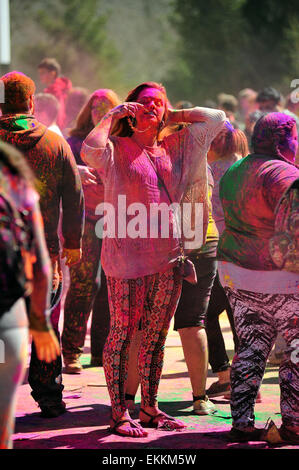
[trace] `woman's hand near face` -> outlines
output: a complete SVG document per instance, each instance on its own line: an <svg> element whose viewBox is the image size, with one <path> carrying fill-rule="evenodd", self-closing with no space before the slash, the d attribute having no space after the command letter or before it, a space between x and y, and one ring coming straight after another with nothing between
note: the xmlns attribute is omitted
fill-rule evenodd
<svg viewBox="0 0 299 470"><path fill-rule="evenodd" d="M99 160L106 146L112 128L115 122L125 117L135 117L137 112L145 108L143 105L135 102L126 102L113 108L105 115L99 123L90 133L85 140L82 146L81 155L82 160L88 165L93 168L99 168L101 165ZM90 150L96 150L96 154Z"/></svg>
<svg viewBox="0 0 299 470"><path fill-rule="evenodd" d="M144 110L144 106L142 104L134 102L126 102L120 105L119 105L111 110L106 116L112 115L114 120L118 120L123 118L126 117L130 117L135 118L138 111L142 111Z"/></svg>

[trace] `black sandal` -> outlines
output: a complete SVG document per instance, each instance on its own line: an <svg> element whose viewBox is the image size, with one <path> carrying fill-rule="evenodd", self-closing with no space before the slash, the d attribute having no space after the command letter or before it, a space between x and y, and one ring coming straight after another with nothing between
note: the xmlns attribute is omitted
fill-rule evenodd
<svg viewBox="0 0 299 470"><path fill-rule="evenodd" d="M118 420L118 421L113 418L110 419L116 424L112 427L110 425L110 431L115 434L124 437L145 437L148 435L146 431L144 431L145 433L145 435L138 435L140 436L135 435L127 434L119 432L118 429L121 426L125 423L129 423L132 429L133 428L142 429L142 426L137 423L132 419L128 418L123 420Z"/></svg>
<svg viewBox="0 0 299 470"><path fill-rule="evenodd" d="M140 420L140 424L144 427L151 428L162 429L170 431L183 429L187 426L183 424L183 426L177 427L176 427L172 425L176 423L179 424L177 420L173 417L170 416L163 412L161 412L156 415L152 415L141 408L140 411L150 417L150 421L146 422Z"/></svg>

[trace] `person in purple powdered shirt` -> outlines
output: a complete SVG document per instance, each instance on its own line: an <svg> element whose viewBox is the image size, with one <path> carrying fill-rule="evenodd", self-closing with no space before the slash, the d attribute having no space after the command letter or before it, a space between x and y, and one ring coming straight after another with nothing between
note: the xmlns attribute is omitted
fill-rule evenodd
<svg viewBox="0 0 299 470"><path fill-rule="evenodd" d="M270 248L270 242L275 232L276 217L280 202L299 176L299 170L295 163L295 158L298 147L296 123L293 118L283 113L276 112L260 117L255 126L252 139L254 152L231 166L220 181L220 196L223 207L225 222L225 229L219 241L218 252L220 280L226 291L234 316L235 325L239 341L238 349L233 359L231 371L231 407L233 426L230 432L230 439L239 441L258 440L262 438L261 430L254 427L254 404L264 373L267 359L278 333L285 339L287 346L279 371L282 423L280 434L283 439L291 443L299 443L299 410L298 405L299 371L296 359L296 348L299 332L299 274L291 270L279 268L273 260Z"/></svg>

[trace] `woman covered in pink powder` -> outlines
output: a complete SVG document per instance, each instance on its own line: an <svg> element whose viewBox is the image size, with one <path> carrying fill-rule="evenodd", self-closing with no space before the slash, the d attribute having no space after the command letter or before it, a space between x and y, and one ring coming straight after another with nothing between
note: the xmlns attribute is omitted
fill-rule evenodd
<svg viewBox="0 0 299 470"><path fill-rule="evenodd" d="M175 270L181 253L180 239L175 233L175 216L171 204L179 204L188 189L201 191L204 217L204 232L207 226L208 200L206 154L211 142L223 125L226 116L222 111L196 107L191 109L169 110L165 88L154 82L147 82L140 85L130 92L125 103L111 110L89 135L83 144L81 156L88 165L97 169L104 184L106 208L113 207L115 228L111 222L111 217L107 219L110 225L103 240L101 261L107 278L111 322L109 335L105 345L103 359L106 379L112 405L111 430L123 436L142 437L147 435L144 427L179 429L186 427L184 423L167 415L158 408L157 399L158 388L162 370L165 342L171 320L175 312L181 291L182 279ZM141 385L141 396L140 423L131 419L125 400L125 385L128 366L128 354L132 337L141 322L142 338L138 360ZM180 131L159 141L159 134L166 122L186 122L192 124ZM163 204L170 208L167 219L153 220L151 207ZM138 223L131 217L138 212ZM146 226L145 233L141 233L140 225ZM119 200L127 204L123 211ZM157 237L152 234L150 228L156 229ZM169 235L165 236L165 229L169 230Z"/></svg>

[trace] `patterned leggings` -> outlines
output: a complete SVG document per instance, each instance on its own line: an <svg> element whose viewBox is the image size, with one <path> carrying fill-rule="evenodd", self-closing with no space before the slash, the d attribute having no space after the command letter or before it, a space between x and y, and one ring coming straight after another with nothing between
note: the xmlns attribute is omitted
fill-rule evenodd
<svg viewBox="0 0 299 470"><path fill-rule="evenodd" d="M287 344L284 357L279 370L279 378L281 394L280 403L281 407L282 421L286 426L299 426L299 370L298 366L299 358L299 294L268 294L256 293L243 290L234 290L230 288L225 288L234 314L235 325L239 341L239 346L232 363L231 376L231 408L234 427L246 427L254 424L254 404L264 373L267 360L278 333L280 332Z"/></svg>
<svg viewBox="0 0 299 470"><path fill-rule="evenodd" d="M124 389L127 375L130 341L141 320L143 334L139 353L138 362L141 385L142 402L144 406L152 406L156 405L158 387L162 371L164 352L164 346L170 323L176 309L181 292L181 281L174 274L172 269L164 273L159 273L135 279L123 279L107 278L111 322L109 335L104 348L103 359L105 374L113 411L116 415L120 415L126 410Z"/></svg>

